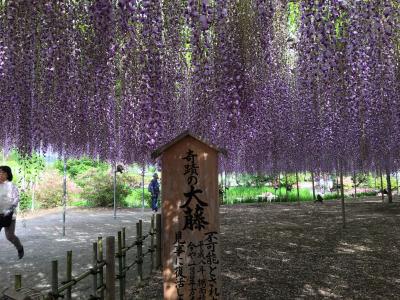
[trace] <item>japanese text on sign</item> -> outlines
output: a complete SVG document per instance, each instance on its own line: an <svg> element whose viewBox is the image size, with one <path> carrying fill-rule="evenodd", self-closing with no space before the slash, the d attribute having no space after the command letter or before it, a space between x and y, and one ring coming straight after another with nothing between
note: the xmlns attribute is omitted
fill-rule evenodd
<svg viewBox="0 0 400 300"><path fill-rule="evenodd" d="M209 205L201 199L201 195L203 192L203 190L197 187L199 173L198 172L199 166L197 163L197 155L193 150L189 149L185 157L181 158L187 161L187 164L184 165L184 176L186 176L186 180L188 187L189 191L183 194L185 198L185 203L179 207L184 209L185 219L185 224L183 230L187 229L192 230L196 229L200 231L206 228L204 227L209 224L204 213L204 207Z"/></svg>

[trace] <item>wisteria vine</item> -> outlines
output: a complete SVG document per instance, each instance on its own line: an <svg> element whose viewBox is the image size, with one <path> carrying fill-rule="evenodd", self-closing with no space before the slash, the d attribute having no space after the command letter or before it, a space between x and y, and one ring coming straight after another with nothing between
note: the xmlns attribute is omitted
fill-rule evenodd
<svg viewBox="0 0 400 300"><path fill-rule="evenodd" d="M83 1L3 0L0 4L0 108L2 123L0 130L0 145L6 149L16 147L25 153L49 148L67 156L89 155L112 161L145 163L150 161L150 153L186 129L228 151L228 157L222 159L222 167L229 171L271 172L312 170L316 171L347 170L394 170L399 168L400 143L400 3L395 0L323 0L301 1L275 0L223 1L201 0L87 0Z"/></svg>

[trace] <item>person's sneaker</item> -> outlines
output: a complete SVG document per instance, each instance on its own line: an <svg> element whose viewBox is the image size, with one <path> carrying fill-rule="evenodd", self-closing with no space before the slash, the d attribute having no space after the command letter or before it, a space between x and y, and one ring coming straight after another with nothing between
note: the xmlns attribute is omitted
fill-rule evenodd
<svg viewBox="0 0 400 300"><path fill-rule="evenodd" d="M23 246L21 250L18 250L18 258L21 259L24 257L24 249Z"/></svg>

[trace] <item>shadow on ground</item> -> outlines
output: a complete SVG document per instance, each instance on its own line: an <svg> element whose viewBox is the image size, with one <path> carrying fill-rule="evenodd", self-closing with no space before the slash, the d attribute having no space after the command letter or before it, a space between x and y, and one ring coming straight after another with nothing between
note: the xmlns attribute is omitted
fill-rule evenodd
<svg viewBox="0 0 400 300"><path fill-rule="evenodd" d="M262 204L226 206L221 206L221 250L223 299L344 299L398 299L400 294L400 209L400 203L384 204L377 198L367 201L362 199L346 201L347 226L343 230L340 201L326 201L321 206L313 203ZM150 285L133 293L133 299L162 299L162 287L161 276Z"/></svg>

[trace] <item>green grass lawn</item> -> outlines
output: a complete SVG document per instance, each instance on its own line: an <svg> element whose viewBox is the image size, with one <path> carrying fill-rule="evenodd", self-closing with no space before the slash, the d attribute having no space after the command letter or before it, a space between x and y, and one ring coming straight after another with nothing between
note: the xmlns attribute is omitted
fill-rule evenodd
<svg viewBox="0 0 400 300"><path fill-rule="evenodd" d="M270 192L278 198L274 201L288 202L292 202L297 201L297 189L293 189L287 193L285 188L282 187L275 191L274 187L230 187L226 192L224 203L227 204L233 204L243 202L258 202L258 198L257 196L263 193ZM299 201L313 201L312 191L308 189L304 189L300 188L299 191ZM337 193L326 193L323 197L325 200L337 198Z"/></svg>
<svg viewBox="0 0 400 300"><path fill-rule="evenodd" d="M274 202L293 202L297 201L297 189L295 188L286 194L286 188L281 188L275 191L273 187L230 187L226 192L224 203L225 204L248 203L259 202L258 196L264 193L270 192L278 198ZM142 188L134 188L131 192L124 200L124 207L130 207L137 208L142 207ZM313 201L312 191L308 189L299 189L299 201ZM144 195L144 203L146 208L150 207L151 197L150 199L150 194L145 188ZM322 196L324 200L337 199L339 195L335 192L333 193L326 193ZM86 200L78 200L71 203L72 206L88 206ZM375 193L357 193L357 197L373 195ZM346 198L352 198L347 196L346 196Z"/></svg>

